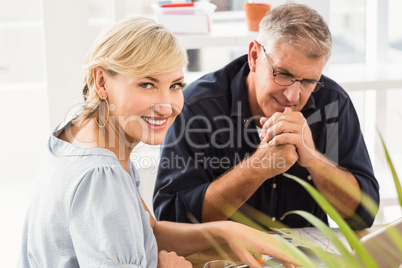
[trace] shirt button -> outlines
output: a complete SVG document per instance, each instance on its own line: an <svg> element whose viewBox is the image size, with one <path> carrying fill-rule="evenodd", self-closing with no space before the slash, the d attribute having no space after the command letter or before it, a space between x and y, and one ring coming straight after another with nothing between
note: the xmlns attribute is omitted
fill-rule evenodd
<svg viewBox="0 0 402 268"><path fill-rule="evenodd" d="M275 189L277 187L276 183L274 183L271 185L273 186L271 187Z"/></svg>
<svg viewBox="0 0 402 268"><path fill-rule="evenodd" d="M274 217L272 217L272 221L276 221L276 218Z"/></svg>

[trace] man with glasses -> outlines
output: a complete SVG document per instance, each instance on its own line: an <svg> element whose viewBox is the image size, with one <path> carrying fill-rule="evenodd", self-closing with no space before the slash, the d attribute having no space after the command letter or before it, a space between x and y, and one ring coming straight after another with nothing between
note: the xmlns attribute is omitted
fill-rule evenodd
<svg viewBox="0 0 402 268"><path fill-rule="evenodd" d="M182 113L167 133L162 149L153 202L156 217L160 220L187 222L195 221L202 222L232 218L236 221L241 212L267 226L310 227L310 223L293 213L283 217L286 212L297 210L308 211L327 223L327 215L300 184L287 177L284 173L294 175L314 186L337 210L353 228L359 229L371 226L375 215L370 214L360 202L366 195L379 204L379 188L364 141L354 107L347 93L335 82L321 73L331 54L332 38L325 21L315 10L301 4L289 3L277 7L268 12L262 21L257 39L249 43L249 54L236 59L220 70L206 75L191 84L184 90L185 104Z"/></svg>

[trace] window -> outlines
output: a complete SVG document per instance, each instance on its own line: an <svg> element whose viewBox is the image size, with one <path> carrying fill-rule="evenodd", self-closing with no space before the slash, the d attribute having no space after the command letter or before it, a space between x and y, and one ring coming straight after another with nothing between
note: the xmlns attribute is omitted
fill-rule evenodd
<svg viewBox="0 0 402 268"><path fill-rule="evenodd" d="M44 70L43 51L40 10L40 0L35 0L31 1L25 0L19 0L17 1L1 1L0 6L0 85L12 83L20 83L41 82L44 77Z"/></svg>
<svg viewBox="0 0 402 268"><path fill-rule="evenodd" d="M389 45L388 50L388 58L389 62L394 63L398 63L402 62L402 32L400 28L402 21L401 17L402 11L402 2L398 0L388 0L388 22L387 20L388 26L388 41L387 39Z"/></svg>
<svg viewBox="0 0 402 268"><path fill-rule="evenodd" d="M333 36L333 49L331 58L329 64L346 63L364 63L365 59L365 4L365 0L330 0L330 13L329 18L326 18L332 34Z"/></svg>

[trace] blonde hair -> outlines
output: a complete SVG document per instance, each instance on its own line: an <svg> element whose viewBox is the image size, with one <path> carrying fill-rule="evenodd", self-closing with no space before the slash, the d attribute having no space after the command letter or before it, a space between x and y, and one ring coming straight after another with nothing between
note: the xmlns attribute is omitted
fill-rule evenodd
<svg viewBox="0 0 402 268"><path fill-rule="evenodd" d="M83 94L85 102L82 111L73 121L74 124L80 124L89 119L99 116L99 108L101 101L95 89L95 83L93 75L94 68L101 67L110 75L122 74L134 78L141 78L170 72L183 68L187 63L187 57L185 52L174 35L163 26L150 19L139 17L135 17L116 22L99 34L92 47L88 53L84 63L84 79L85 85L83 90Z"/></svg>
<svg viewBox="0 0 402 268"><path fill-rule="evenodd" d="M264 46L269 54L277 44L283 44L294 48L300 51L306 56L310 58L321 58L326 57L327 61L331 55L332 37L329 28L321 15L313 9L305 5L293 3L287 3L274 8L268 12L260 23L260 29L256 40Z"/></svg>

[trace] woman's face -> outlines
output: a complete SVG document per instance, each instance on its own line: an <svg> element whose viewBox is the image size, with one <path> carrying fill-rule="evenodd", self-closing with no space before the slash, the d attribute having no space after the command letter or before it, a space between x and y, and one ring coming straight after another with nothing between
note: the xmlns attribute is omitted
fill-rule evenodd
<svg viewBox="0 0 402 268"><path fill-rule="evenodd" d="M162 143L167 130L181 111L183 107L183 97L182 90L184 78L183 71L181 69L168 73L166 73L138 79L134 79L121 74L113 76L107 76L104 87L106 91L109 103L110 110L109 117L109 123L115 122L115 127L124 131L126 142L134 145L140 141L151 145Z"/></svg>

